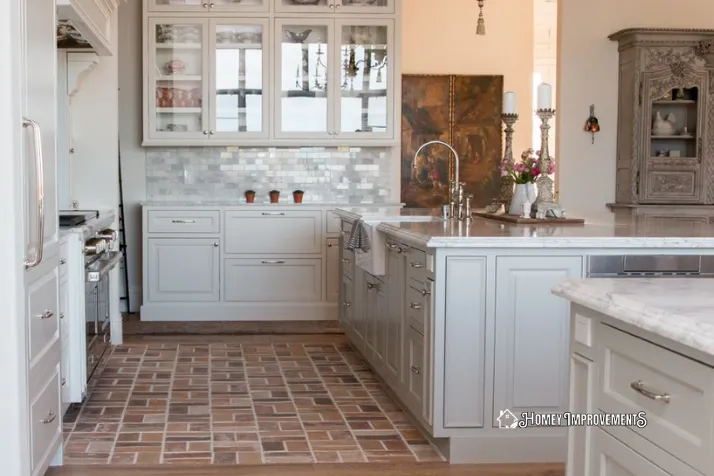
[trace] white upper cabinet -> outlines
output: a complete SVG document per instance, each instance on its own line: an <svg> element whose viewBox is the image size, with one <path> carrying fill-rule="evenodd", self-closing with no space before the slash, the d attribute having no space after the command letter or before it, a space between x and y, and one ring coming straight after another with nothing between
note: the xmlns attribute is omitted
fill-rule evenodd
<svg viewBox="0 0 714 476"><path fill-rule="evenodd" d="M294 13L307 14L311 13L358 14L393 14L395 11L395 4L394 0L275 0L275 12L284 13Z"/></svg>
<svg viewBox="0 0 714 476"><path fill-rule="evenodd" d="M270 2L274 0L144 0L148 2L148 12L185 12L214 14L218 14L227 12L240 13L268 12L270 8Z"/></svg>
<svg viewBox="0 0 714 476"><path fill-rule="evenodd" d="M270 146L393 146L400 142L395 126L399 111L399 45L396 34L400 16L397 0L220 0L207 4L199 0L145 0L144 46L145 94L143 146L228 146L237 145Z"/></svg>

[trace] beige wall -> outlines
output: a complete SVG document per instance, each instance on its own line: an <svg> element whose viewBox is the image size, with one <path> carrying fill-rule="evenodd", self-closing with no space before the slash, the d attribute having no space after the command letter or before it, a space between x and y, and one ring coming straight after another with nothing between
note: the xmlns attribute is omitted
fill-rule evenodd
<svg viewBox="0 0 714 476"><path fill-rule="evenodd" d="M714 28L714 0L681 0L675 3L665 0L601 0L596 3L584 0L559 1L559 67L558 154L560 200L564 207L573 211L603 209L606 203L614 201L617 127L617 67L618 63L617 44L607 39L608 35L620 29L633 27L696 28ZM595 104L602 131L596 135L595 144L591 144L591 136L582 129L588 116L590 104Z"/></svg>
<svg viewBox="0 0 714 476"><path fill-rule="evenodd" d="M532 99L534 58L533 43L534 30L533 11L533 0L501 0L485 2L484 14L486 29L486 36L475 36L478 9L476 0L405 0L403 8L403 37L402 70L404 74L465 74L504 75L504 89L517 92L520 118L516 126L514 149L518 156L522 150L531 147L532 127Z"/></svg>

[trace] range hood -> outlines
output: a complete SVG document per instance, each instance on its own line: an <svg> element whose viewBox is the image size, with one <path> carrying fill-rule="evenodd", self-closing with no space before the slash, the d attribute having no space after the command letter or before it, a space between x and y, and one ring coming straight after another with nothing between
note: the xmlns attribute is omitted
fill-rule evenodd
<svg viewBox="0 0 714 476"><path fill-rule="evenodd" d="M111 44L112 14L118 7L121 0L57 0L57 49L64 49L84 51L92 51L101 56L112 56L115 45Z"/></svg>

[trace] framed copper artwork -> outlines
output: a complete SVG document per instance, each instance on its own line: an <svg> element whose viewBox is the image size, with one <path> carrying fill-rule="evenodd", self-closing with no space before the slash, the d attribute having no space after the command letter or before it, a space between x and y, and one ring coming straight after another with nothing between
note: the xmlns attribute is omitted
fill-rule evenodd
<svg viewBox="0 0 714 476"><path fill-rule="evenodd" d="M473 194L473 207L484 207L492 202L498 195L500 183L498 167L502 157L501 122L503 87L503 76L417 75L402 75L401 165L401 199L409 208L436 208L448 202L449 156L449 150L437 145L427 148L415 159L414 154L422 144L431 140L442 140L452 145L460 155L460 181L466 183L465 191Z"/></svg>

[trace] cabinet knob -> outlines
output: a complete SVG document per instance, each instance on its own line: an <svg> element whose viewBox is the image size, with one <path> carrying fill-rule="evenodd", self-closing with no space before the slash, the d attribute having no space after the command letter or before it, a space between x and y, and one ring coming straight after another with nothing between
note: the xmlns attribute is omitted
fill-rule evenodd
<svg viewBox="0 0 714 476"><path fill-rule="evenodd" d="M372 283L368 283L367 286L367 287L369 290L373 290L376 286L376 285Z"/></svg>
<svg viewBox="0 0 714 476"><path fill-rule="evenodd" d="M55 420L57 416L54 412L50 411L49 410L47 418L41 420L41 423L45 424L49 424L51 423Z"/></svg>
<svg viewBox="0 0 714 476"><path fill-rule="evenodd" d="M204 3L203 2L202 7L207 9L208 7L208 3ZM206 133L205 130L204 133Z"/></svg>
<svg viewBox="0 0 714 476"><path fill-rule="evenodd" d="M59 262L60 264L61 265L65 264L67 260L64 258L60 258Z"/></svg>
<svg viewBox="0 0 714 476"><path fill-rule="evenodd" d="M425 289L424 288L421 292L422 296L427 296L431 294L432 293Z"/></svg>
<svg viewBox="0 0 714 476"><path fill-rule="evenodd" d="M60 312L59 317L61 319L65 318L64 317L64 313Z"/></svg>
<svg viewBox="0 0 714 476"><path fill-rule="evenodd" d="M61 381L61 386L65 386L66 384L66 378L62 378Z"/></svg>
<svg viewBox="0 0 714 476"><path fill-rule="evenodd" d="M214 247L219 247L219 242L215 242L214 245Z"/></svg>
<svg viewBox="0 0 714 476"><path fill-rule="evenodd" d="M214 135L215 132L212 130L210 130L209 133L209 135ZM212 3L211 5L213 5Z"/></svg>
<svg viewBox="0 0 714 476"><path fill-rule="evenodd" d="M334 246L333 243L329 243L327 244L328 248L332 248Z"/></svg>
<svg viewBox="0 0 714 476"><path fill-rule="evenodd" d="M411 366L410 368L411 372L412 372L417 375L421 373L420 370L420 368L415 366Z"/></svg>
<svg viewBox="0 0 714 476"><path fill-rule="evenodd" d="M54 316L53 312L49 310L45 310L42 314L37 317L40 317L42 319L48 319Z"/></svg>
<svg viewBox="0 0 714 476"><path fill-rule="evenodd" d="M335 9L339 9L341 6L342 5L339 4L335 5Z"/></svg>
<svg viewBox="0 0 714 476"><path fill-rule="evenodd" d="M403 248L399 247L398 249L397 247L397 252L401 254L402 253L405 251Z"/></svg>
<svg viewBox="0 0 714 476"><path fill-rule="evenodd" d="M209 6L211 8L212 8L216 5L214 3L210 3Z"/></svg>
<svg viewBox="0 0 714 476"><path fill-rule="evenodd" d="M203 133L203 135L208 135L209 131L208 130L204 130ZM204 8L206 8L206 6L208 5L204 4Z"/></svg>
<svg viewBox="0 0 714 476"><path fill-rule="evenodd" d="M396 249L398 245L389 243L388 242L387 247L391 249Z"/></svg>
<svg viewBox="0 0 714 476"><path fill-rule="evenodd" d="M343 257L342 262L347 264L348 262L349 264L350 260L346 258L344 258Z"/></svg>
<svg viewBox="0 0 714 476"><path fill-rule="evenodd" d="M334 4L330 4L329 7L329 8L334 9L335 7L335 5ZM330 134L332 134L331 132Z"/></svg>
<svg viewBox="0 0 714 476"><path fill-rule="evenodd" d="M352 306L351 305L351 303L347 302L343 302L343 306L348 307Z"/></svg>

